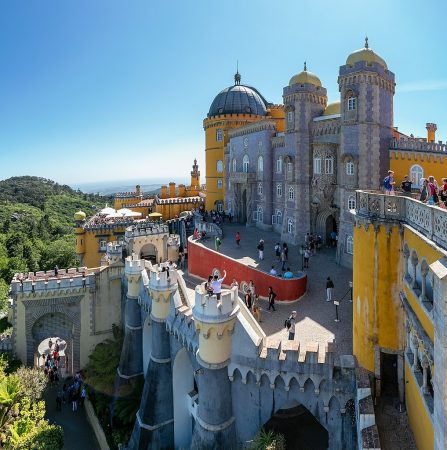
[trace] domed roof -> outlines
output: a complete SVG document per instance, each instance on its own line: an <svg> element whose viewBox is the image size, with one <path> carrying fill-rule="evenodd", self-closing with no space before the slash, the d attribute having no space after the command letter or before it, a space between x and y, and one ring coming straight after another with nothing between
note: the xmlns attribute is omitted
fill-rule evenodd
<svg viewBox="0 0 447 450"><path fill-rule="evenodd" d="M353 66L356 62L363 61L370 63L374 62L379 64L387 70L387 65L385 61L378 55L374 51L369 48L368 39L366 36L365 40L365 44L364 48L355 51L349 55L345 64Z"/></svg>
<svg viewBox="0 0 447 450"><path fill-rule="evenodd" d="M295 75L291 78L289 82L289 86L291 86L295 84L311 84L317 87L321 87L322 85L320 80L316 75L311 72L307 71L307 66L305 61L304 66L304 70L301 72Z"/></svg>
<svg viewBox="0 0 447 450"><path fill-rule="evenodd" d="M86 219L86 215L83 211L79 210L81 211L77 211L74 215L74 220L77 221L84 221Z"/></svg>
<svg viewBox="0 0 447 450"><path fill-rule="evenodd" d="M332 102L334 103L329 103L323 113L323 116L328 116L338 114L340 114L340 102Z"/></svg>
<svg viewBox="0 0 447 450"><path fill-rule="evenodd" d="M209 110L208 117L224 114L252 114L265 116L267 113L267 102L259 92L255 88L243 85L240 84L240 74L236 72L235 79L235 85L229 87L221 91L214 99Z"/></svg>

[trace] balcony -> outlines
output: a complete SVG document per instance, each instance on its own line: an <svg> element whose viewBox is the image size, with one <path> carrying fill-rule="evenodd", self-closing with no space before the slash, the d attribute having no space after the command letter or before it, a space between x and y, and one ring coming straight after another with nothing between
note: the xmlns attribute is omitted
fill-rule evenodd
<svg viewBox="0 0 447 450"><path fill-rule="evenodd" d="M231 183L241 183L246 184L250 182L254 182L256 179L256 173L252 172L231 172L229 178Z"/></svg>

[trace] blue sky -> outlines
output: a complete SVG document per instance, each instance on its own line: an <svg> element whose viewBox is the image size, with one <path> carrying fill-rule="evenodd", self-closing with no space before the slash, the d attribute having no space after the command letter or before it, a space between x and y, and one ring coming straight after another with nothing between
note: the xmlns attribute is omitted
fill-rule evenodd
<svg viewBox="0 0 447 450"><path fill-rule="evenodd" d="M255 86L270 101L281 102L282 89L293 74L301 71L305 59L308 63L308 69L317 74L328 91L330 102L338 98L337 74L349 53L363 46L365 33L369 38L370 47L385 59L396 76L397 87L394 105L395 126L404 132L425 136L425 122L438 123L438 139L446 140L447 66L445 55L445 22L447 3L442 1L391 0L361 1L294 0L273 2L265 0L213 1L65 0L0 1L0 179L27 174L42 176L66 183L128 179L183 179L188 175L193 158L197 157L204 173L204 138L202 122L215 95L232 83L237 59L243 83Z"/></svg>

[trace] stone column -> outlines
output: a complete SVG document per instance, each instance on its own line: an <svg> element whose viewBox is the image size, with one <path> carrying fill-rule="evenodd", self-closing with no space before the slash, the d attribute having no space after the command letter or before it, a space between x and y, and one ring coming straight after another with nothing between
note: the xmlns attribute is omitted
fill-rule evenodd
<svg viewBox="0 0 447 450"><path fill-rule="evenodd" d="M420 298L422 302L423 301L427 300L426 293L426 278L428 274L429 270L429 268L427 264L423 262L421 265L421 277L422 279L421 294Z"/></svg>
<svg viewBox="0 0 447 450"><path fill-rule="evenodd" d="M419 341L416 335L417 334L413 334L412 341L413 346L412 349L414 357L413 360L413 364L412 368L413 372L418 372L420 371L419 367L417 363L418 359L418 353Z"/></svg>
<svg viewBox="0 0 447 450"><path fill-rule="evenodd" d="M127 257L125 263L125 275L128 283L128 287L125 305L124 320L124 341L119 365L117 369L119 380L119 384L127 384L129 380L135 377L143 375L142 344L142 336L141 315L140 306L138 302L140 287L141 274L144 269L144 261L140 260L134 255L131 257Z"/></svg>
<svg viewBox="0 0 447 450"><path fill-rule="evenodd" d="M413 251L411 255L412 268L413 272L412 277L412 283L411 285L413 289L417 288L418 287L416 277L416 273L418 262L418 258L415 252Z"/></svg>
<svg viewBox="0 0 447 450"><path fill-rule="evenodd" d="M197 353L197 360L201 367L198 373L199 401L197 418L192 440L191 450L223 449L230 450L237 448L234 419L232 412L232 406L231 383L228 377L227 367L230 361L232 338L237 314L239 310L237 288L223 291L219 301L215 296L208 297L200 292L198 287L196 291L196 298L193 313L197 333L199 333L199 349Z"/></svg>
<svg viewBox="0 0 447 450"><path fill-rule="evenodd" d="M424 355L421 361L421 363L423 371L423 381L422 390L423 394L429 394L429 390L427 384L427 370L429 365L428 362L427 357Z"/></svg>
<svg viewBox="0 0 447 450"><path fill-rule="evenodd" d="M171 270L169 279L166 272L158 272L158 266L154 266L150 271L149 292L151 299L152 341L152 348L139 410L136 415L136 421L128 447L132 450L163 449L170 449L174 447L173 400L170 337L166 327L166 319L168 315L171 299L177 289L176 272Z"/></svg>

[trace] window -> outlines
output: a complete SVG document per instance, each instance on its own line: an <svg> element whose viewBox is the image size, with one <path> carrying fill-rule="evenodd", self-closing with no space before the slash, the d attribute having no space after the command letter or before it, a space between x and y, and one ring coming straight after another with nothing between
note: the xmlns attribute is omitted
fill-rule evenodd
<svg viewBox="0 0 447 450"><path fill-rule="evenodd" d="M287 221L287 231L289 234L293 234L294 230L294 223L293 219L289 218Z"/></svg>
<svg viewBox="0 0 447 450"><path fill-rule="evenodd" d="M248 173L249 165L249 159L248 155L244 155L243 160L243 172Z"/></svg>
<svg viewBox="0 0 447 450"><path fill-rule="evenodd" d="M325 161L325 173L328 174L333 174L333 158L326 158Z"/></svg>
<svg viewBox="0 0 447 450"><path fill-rule="evenodd" d="M416 187L420 187L422 184L421 180L424 176L423 168L421 166L417 165L413 165L410 170L410 179L413 185L414 184Z"/></svg>
<svg viewBox="0 0 447 450"><path fill-rule="evenodd" d="M263 172L263 158L264 157L260 156L258 158L258 172Z"/></svg>
<svg viewBox="0 0 447 450"><path fill-rule="evenodd" d="M287 114L287 122L289 123L293 123L293 111L288 111Z"/></svg>
<svg viewBox="0 0 447 450"><path fill-rule="evenodd" d="M294 188L292 187L290 187L288 193L288 199L290 200L294 200Z"/></svg>
<svg viewBox="0 0 447 450"><path fill-rule="evenodd" d="M348 161L346 164L346 174L349 175L354 175L354 163L352 161Z"/></svg>
<svg viewBox="0 0 447 450"><path fill-rule="evenodd" d="M257 206L256 217L257 215L257 222L263 222L263 209L261 205Z"/></svg>
<svg viewBox="0 0 447 450"><path fill-rule="evenodd" d="M282 212L280 210L276 210L277 224L280 225L282 224Z"/></svg>
<svg viewBox="0 0 447 450"><path fill-rule="evenodd" d="M357 108L357 98L353 97L349 97L347 101L347 107L348 111L356 110Z"/></svg>
<svg viewBox="0 0 447 450"><path fill-rule="evenodd" d="M287 171L289 174L292 173L293 169L293 163L289 162L287 164Z"/></svg>
<svg viewBox="0 0 447 450"><path fill-rule="evenodd" d="M277 196L278 197L282 197L282 186L281 184L277 184L277 190L276 188Z"/></svg>
<svg viewBox="0 0 447 450"><path fill-rule="evenodd" d="M248 141L249 143L248 138L249 137L245 137L243 140L244 149L245 148L249 147L248 146Z"/></svg>
<svg viewBox="0 0 447 450"><path fill-rule="evenodd" d="M321 158L314 158L314 174L321 174Z"/></svg>
<svg viewBox="0 0 447 450"><path fill-rule="evenodd" d="M350 235L348 235L346 241L346 252L349 254L353 254L353 237Z"/></svg>
<svg viewBox="0 0 447 450"><path fill-rule="evenodd" d="M217 182L217 187L218 189L222 189L223 185L223 183L222 179L218 179Z"/></svg>
<svg viewBox="0 0 447 450"><path fill-rule="evenodd" d="M257 191L258 195L262 195L263 193L263 187L262 183L258 183L257 187Z"/></svg>
<svg viewBox="0 0 447 450"><path fill-rule="evenodd" d="M217 142L221 142L223 139L223 130L221 129L217 129L216 132L216 140Z"/></svg>
<svg viewBox="0 0 447 450"><path fill-rule="evenodd" d="M348 210L355 209L356 205L356 198L353 196L349 196L348 201Z"/></svg>
<svg viewBox="0 0 447 450"><path fill-rule="evenodd" d="M223 203L219 201L219 202L216 203L217 209L218 212L221 213L223 212Z"/></svg>
<svg viewBox="0 0 447 450"><path fill-rule="evenodd" d="M233 167L232 166L232 171L235 172L237 171L237 164L236 159L233 159L232 165Z"/></svg>
<svg viewBox="0 0 447 450"><path fill-rule="evenodd" d="M216 170L218 173L222 173L223 171L223 164L222 160L218 160L216 163Z"/></svg>
<svg viewBox="0 0 447 450"><path fill-rule="evenodd" d="M100 251L106 251L107 247L107 241L105 240L100 240L99 243Z"/></svg>
<svg viewBox="0 0 447 450"><path fill-rule="evenodd" d="M280 158L278 158L276 162L276 172L278 173L282 173L282 159Z"/></svg>

